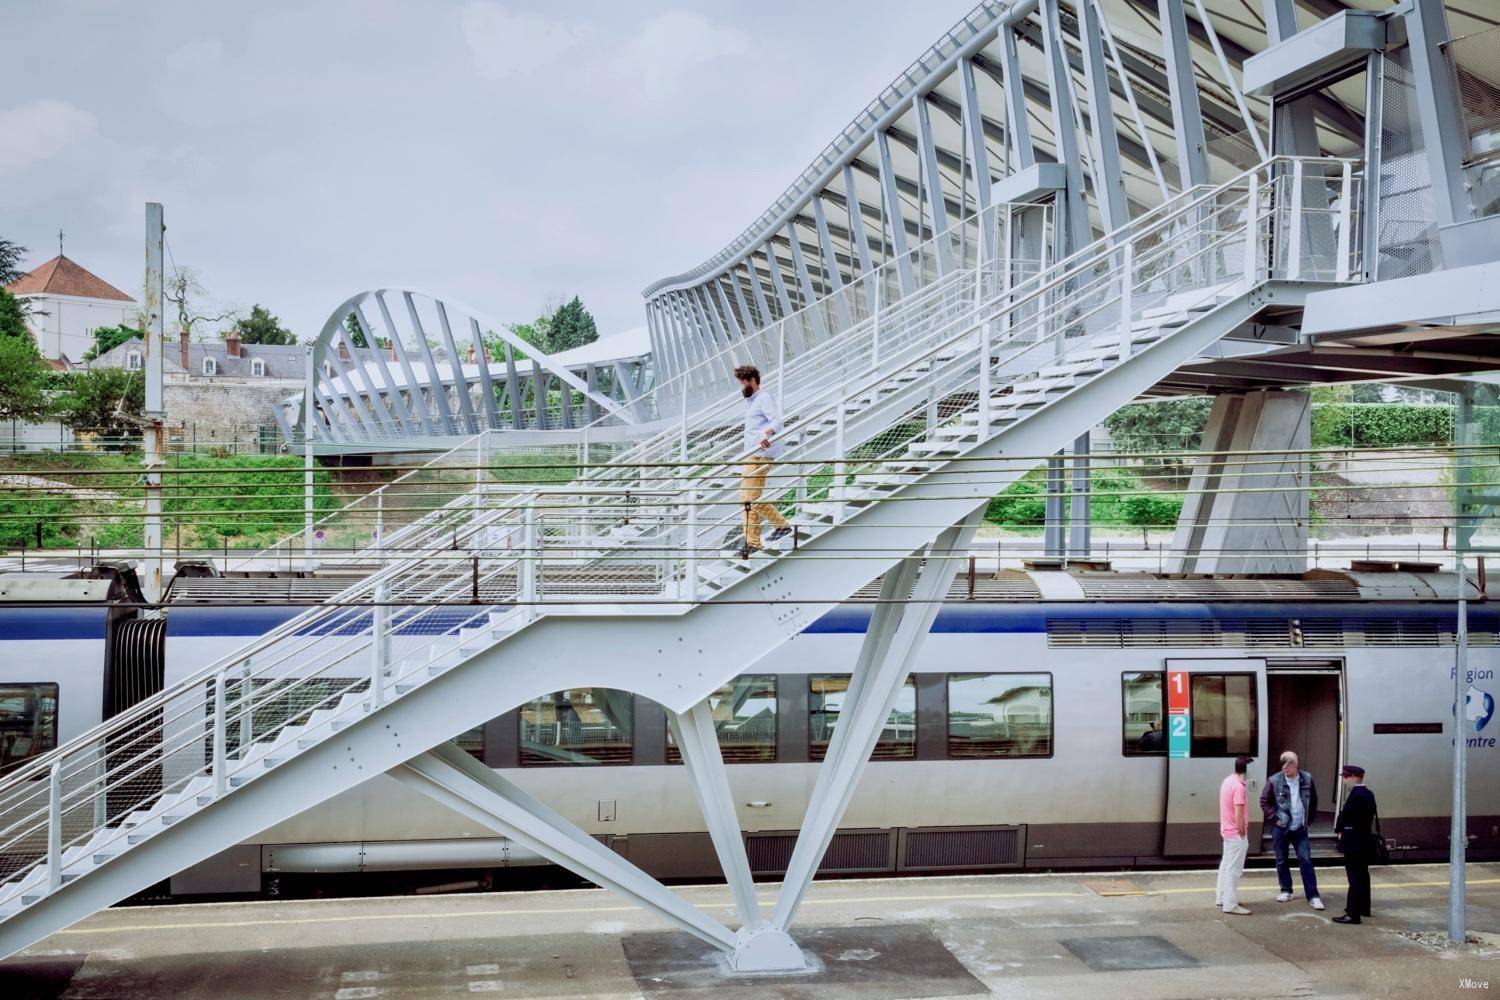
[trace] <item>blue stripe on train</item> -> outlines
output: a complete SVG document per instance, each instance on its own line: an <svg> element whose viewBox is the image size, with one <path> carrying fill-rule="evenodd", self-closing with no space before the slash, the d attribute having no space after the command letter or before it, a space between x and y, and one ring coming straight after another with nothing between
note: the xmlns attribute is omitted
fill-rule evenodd
<svg viewBox="0 0 1500 1000"><path fill-rule="evenodd" d="M931 632L945 634L1044 633L1047 620L1104 620L1121 618L1195 620L1265 618L1413 620L1432 621L1451 627L1455 619L1452 607L1439 604L1390 604L1368 603L1291 604L1266 602L1253 604L1082 603L1054 604L948 604L938 613ZM211 636L258 636L292 618L297 609L270 607L231 608L225 607L173 607L168 616L168 635L172 638ZM807 634L858 634L866 631L873 608L869 606L844 606L827 612L805 630ZM432 612L410 627L437 633L455 627L474 614L474 609L459 607ZM350 634L369 627L370 614L351 609L347 617L321 630L325 634ZM1471 629L1493 631L1500 625L1500 614L1477 608L1470 613Z"/></svg>
<svg viewBox="0 0 1500 1000"><path fill-rule="evenodd" d="M108 613L107 607L28 608L0 608L0 641L33 640L104 639Z"/></svg>

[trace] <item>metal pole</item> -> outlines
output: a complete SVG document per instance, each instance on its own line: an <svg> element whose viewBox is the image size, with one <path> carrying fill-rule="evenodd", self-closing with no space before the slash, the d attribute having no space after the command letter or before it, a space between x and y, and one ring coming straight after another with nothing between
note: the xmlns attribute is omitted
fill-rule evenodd
<svg viewBox="0 0 1500 1000"><path fill-rule="evenodd" d="M685 515L685 528L686 538L683 585L683 600L690 603L696 601L697 582L697 562L696 549L697 539L698 495L697 491L690 491L686 494L687 508Z"/></svg>
<svg viewBox="0 0 1500 1000"><path fill-rule="evenodd" d="M383 513L385 486L376 489L376 508L374 530L374 547L377 558L381 558L383 554Z"/></svg>
<svg viewBox="0 0 1500 1000"><path fill-rule="evenodd" d="M315 381L314 349L309 347L305 355L304 428L304 525L303 542L304 570L311 570L312 561L314 491L313 482L313 450L312 446L315 411L314 403Z"/></svg>
<svg viewBox="0 0 1500 1000"><path fill-rule="evenodd" d="M1122 245L1122 264L1120 308L1120 363L1127 361L1131 355L1133 340L1133 245L1128 235Z"/></svg>
<svg viewBox="0 0 1500 1000"><path fill-rule="evenodd" d="M225 749L226 723L226 677L224 671L219 671L215 678L215 706L213 722L213 735L212 762L215 798L222 798L227 792L227 774Z"/></svg>
<svg viewBox="0 0 1500 1000"><path fill-rule="evenodd" d="M384 703L384 690L388 656L388 640L389 592L387 584L381 583L375 587L372 630L371 673L372 706L379 709Z"/></svg>
<svg viewBox="0 0 1500 1000"><path fill-rule="evenodd" d="M1449 938L1456 943L1463 943L1466 938L1465 876L1467 827L1466 820L1466 721L1464 709L1464 699L1468 657L1468 640L1465 559L1461 550L1456 553L1457 619L1454 682L1454 730L1452 816L1450 832L1450 893Z"/></svg>
<svg viewBox="0 0 1500 1000"><path fill-rule="evenodd" d="M146 262L144 292L147 322L144 364L145 382L143 443L145 472L143 541L145 561L144 597L149 602L159 602L163 592L162 473L164 451L165 421L163 394L164 366L164 212L161 203L148 202L146 206L145 221Z"/></svg>
<svg viewBox="0 0 1500 1000"><path fill-rule="evenodd" d="M62 761L60 758L54 761L49 772L48 811L48 835L47 846L49 891L56 891L62 885L61 856L61 801L60 772Z"/></svg>

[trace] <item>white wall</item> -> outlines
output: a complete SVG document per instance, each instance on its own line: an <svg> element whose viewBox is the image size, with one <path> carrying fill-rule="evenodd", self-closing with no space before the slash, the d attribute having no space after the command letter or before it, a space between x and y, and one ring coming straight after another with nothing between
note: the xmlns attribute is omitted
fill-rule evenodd
<svg viewBox="0 0 1500 1000"><path fill-rule="evenodd" d="M138 308L135 302L43 294L28 294L17 297L28 302L31 310L27 323L37 337L42 356L48 359L56 359L64 355L71 361L78 362L93 344L93 331L100 327L135 323Z"/></svg>

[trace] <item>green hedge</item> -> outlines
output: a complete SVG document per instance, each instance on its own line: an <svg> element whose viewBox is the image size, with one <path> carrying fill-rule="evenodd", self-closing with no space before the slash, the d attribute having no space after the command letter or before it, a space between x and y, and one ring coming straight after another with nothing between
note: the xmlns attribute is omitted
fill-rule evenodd
<svg viewBox="0 0 1500 1000"><path fill-rule="evenodd" d="M1455 408L1447 405L1344 403L1319 403L1313 405L1311 419L1311 442L1314 447L1395 447L1411 445L1444 445L1452 441Z"/></svg>
<svg viewBox="0 0 1500 1000"><path fill-rule="evenodd" d="M1175 524L1184 501L1181 494L1153 491L1134 476L1115 470L1101 470L1091 474L1091 496L1090 519L1093 524L1104 526L1169 526ZM1045 524L1045 473L1037 470L1014 483L988 504L985 517L987 523L1008 527L1036 527ZM1064 499L1064 511L1069 509L1069 498Z"/></svg>

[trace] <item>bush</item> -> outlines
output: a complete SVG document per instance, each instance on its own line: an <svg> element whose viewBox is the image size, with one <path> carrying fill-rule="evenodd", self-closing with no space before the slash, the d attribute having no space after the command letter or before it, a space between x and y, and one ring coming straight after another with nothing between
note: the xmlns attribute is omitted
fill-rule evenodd
<svg viewBox="0 0 1500 1000"><path fill-rule="evenodd" d="M1314 447L1386 447L1440 445L1452 442L1455 410L1453 406L1382 403L1320 403L1313 406L1311 421L1311 442Z"/></svg>
<svg viewBox="0 0 1500 1000"><path fill-rule="evenodd" d="M1115 469L1093 471L1091 475L1090 522L1096 525L1152 527L1175 524L1184 501L1181 494L1156 492L1131 474ZM1038 470L1017 481L989 503L985 516L986 523L1007 527L1035 527L1045 524L1046 489L1045 472ZM1071 497L1065 497L1064 512L1069 511ZM1066 472L1070 483L1072 469Z"/></svg>

